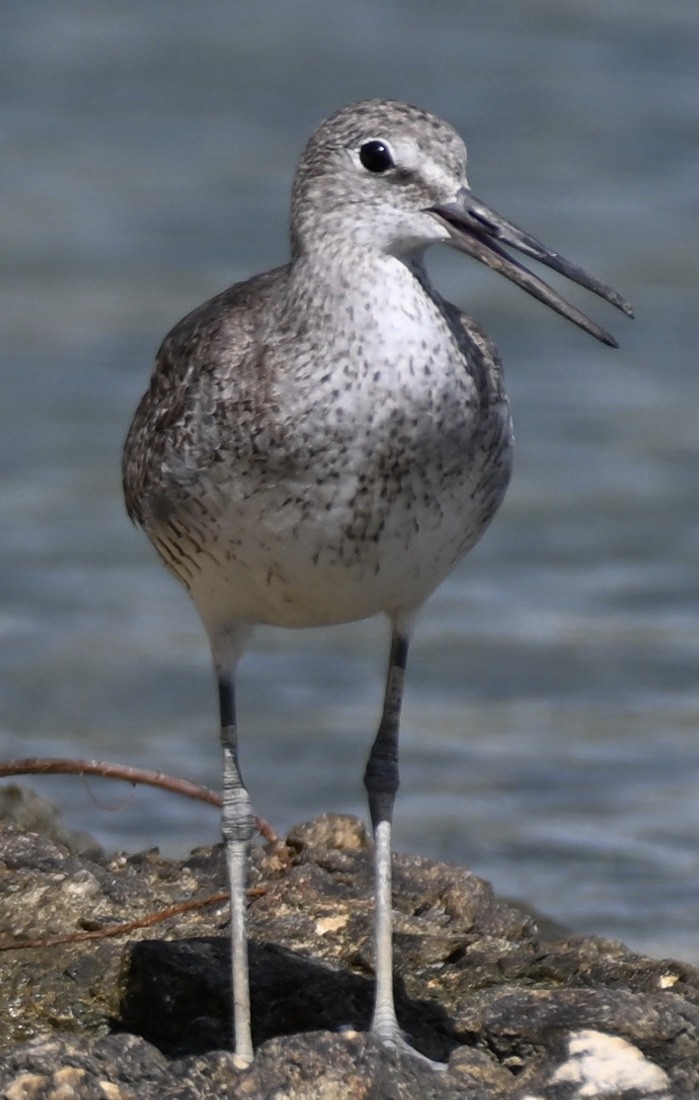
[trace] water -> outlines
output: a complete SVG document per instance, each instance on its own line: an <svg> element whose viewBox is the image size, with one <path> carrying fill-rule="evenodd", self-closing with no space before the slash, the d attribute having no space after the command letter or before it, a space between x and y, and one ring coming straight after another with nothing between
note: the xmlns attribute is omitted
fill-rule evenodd
<svg viewBox="0 0 699 1100"><path fill-rule="evenodd" d="M402 774L396 829L398 847L459 861L576 928L621 938L638 949L699 961L699 688L699 536L696 523L698 210L699 10L693 0L660 6L653 0L455 3L361 3L332 7L316 2L89 4L25 0L0 14L3 155L0 260L3 281L0 524L0 731L3 757L45 754L104 758L179 773L217 787L219 764L209 660L195 613L122 512L118 470L121 443L161 336L186 310L231 282L284 260L290 175L305 138L326 113L353 99L380 94L419 102L451 120L468 140L473 190L515 221L620 288L638 307L634 325L579 293L572 296L617 334L622 350L608 351L466 258L434 251L431 266L439 287L474 313L497 339L507 366L518 438L514 483L493 529L425 609L413 648L405 713ZM380 701L386 637L383 623L371 622L323 632L261 631L240 672L244 768L257 810L281 829L327 808L365 813L361 776ZM107 846L181 851L217 838L216 812L157 793L56 778L35 784Z"/></svg>

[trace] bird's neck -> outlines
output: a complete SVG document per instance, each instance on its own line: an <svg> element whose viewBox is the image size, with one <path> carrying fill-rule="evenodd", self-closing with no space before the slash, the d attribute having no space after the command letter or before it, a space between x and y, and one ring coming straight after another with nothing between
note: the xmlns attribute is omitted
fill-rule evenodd
<svg viewBox="0 0 699 1100"><path fill-rule="evenodd" d="M342 303L352 308L360 324L362 312L365 317L384 310L390 300L408 300L434 294L424 266L424 250L395 255L376 248L359 247L355 242L325 238L297 253L290 267L287 285L287 304L290 312L305 312L309 310L332 313Z"/></svg>

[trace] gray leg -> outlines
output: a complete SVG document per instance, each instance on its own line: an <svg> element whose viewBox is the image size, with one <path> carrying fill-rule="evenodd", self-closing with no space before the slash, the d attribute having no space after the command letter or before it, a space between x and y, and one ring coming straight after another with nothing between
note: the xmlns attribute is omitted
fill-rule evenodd
<svg viewBox="0 0 699 1100"><path fill-rule="evenodd" d="M409 638L407 634L394 627L392 638L382 715L377 735L371 750L364 777L368 798L374 837L375 906L375 954L376 988L371 1031L381 1039L404 1045L395 1012L393 989L392 950L391 829L395 796L399 785L398 756L399 723Z"/></svg>
<svg viewBox="0 0 699 1100"><path fill-rule="evenodd" d="M241 1065L249 1065L253 1060L246 924L246 892L247 860L250 842L254 832L254 818L250 799L240 772L233 677L216 666L219 697L223 759L223 788L222 831L224 839L230 890L231 930L231 955L236 1057Z"/></svg>

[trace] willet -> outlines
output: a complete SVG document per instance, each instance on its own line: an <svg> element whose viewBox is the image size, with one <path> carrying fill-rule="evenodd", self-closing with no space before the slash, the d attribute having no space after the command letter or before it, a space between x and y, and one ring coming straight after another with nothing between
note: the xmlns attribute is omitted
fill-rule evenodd
<svg viewBox="0 0 699 1100"><path fill-rule="evenodd" d="M148 391L138 407L126 442L123 469L127 509L192 596L208 635L217 679L223 763L222 825L231 893L231 940L236 1054L243 1065L252 1059L245 909L246 860L253 829L252 807L240 770L233 673L255 624L301 627L344 623L384 613L392 630L383 710L364 776L374 837L376 991L371 1031L390 1046L407 1047L395 1015L392 978L391 825L398 778L399 718L409 640L415 613L487 527L504 496L509 481L513 435L499 355L479 324L438 295L423 266L426 247L441 242L474 256L609 346L615 340L504 251L507 245L555 270L633 316L621 295L501 217L474 196L467 185L465 144L449 125L424 110L398 102L374 100L345 107L323 123L307 143L294 180L291 217L291 262L235 285L194 310L172 329L160 348Z"/></svg>

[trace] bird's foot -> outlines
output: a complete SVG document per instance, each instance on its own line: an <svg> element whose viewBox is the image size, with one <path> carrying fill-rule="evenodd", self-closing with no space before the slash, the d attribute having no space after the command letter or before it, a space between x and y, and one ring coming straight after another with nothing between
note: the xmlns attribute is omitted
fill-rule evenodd
<svg viewBox="0 0 699 1100"><path fill-rule="evenodd" d="M388 1049L397 1053L410 1056L427 1065L435 1071L442 1072L448 1068L446 1064L432 1060L414 1048L409 1042L397 1024L391 1024L380 1026L372 1026L370 1033L375 1039Z"/></svg>
<svg viewBox="0 0 699 1100"><path fill-rule="evenodd" d="M254 1059L252 1055L233 1053L232 1059L234 1067L239 1070L244 1070L250 1067Z"/></svg>

